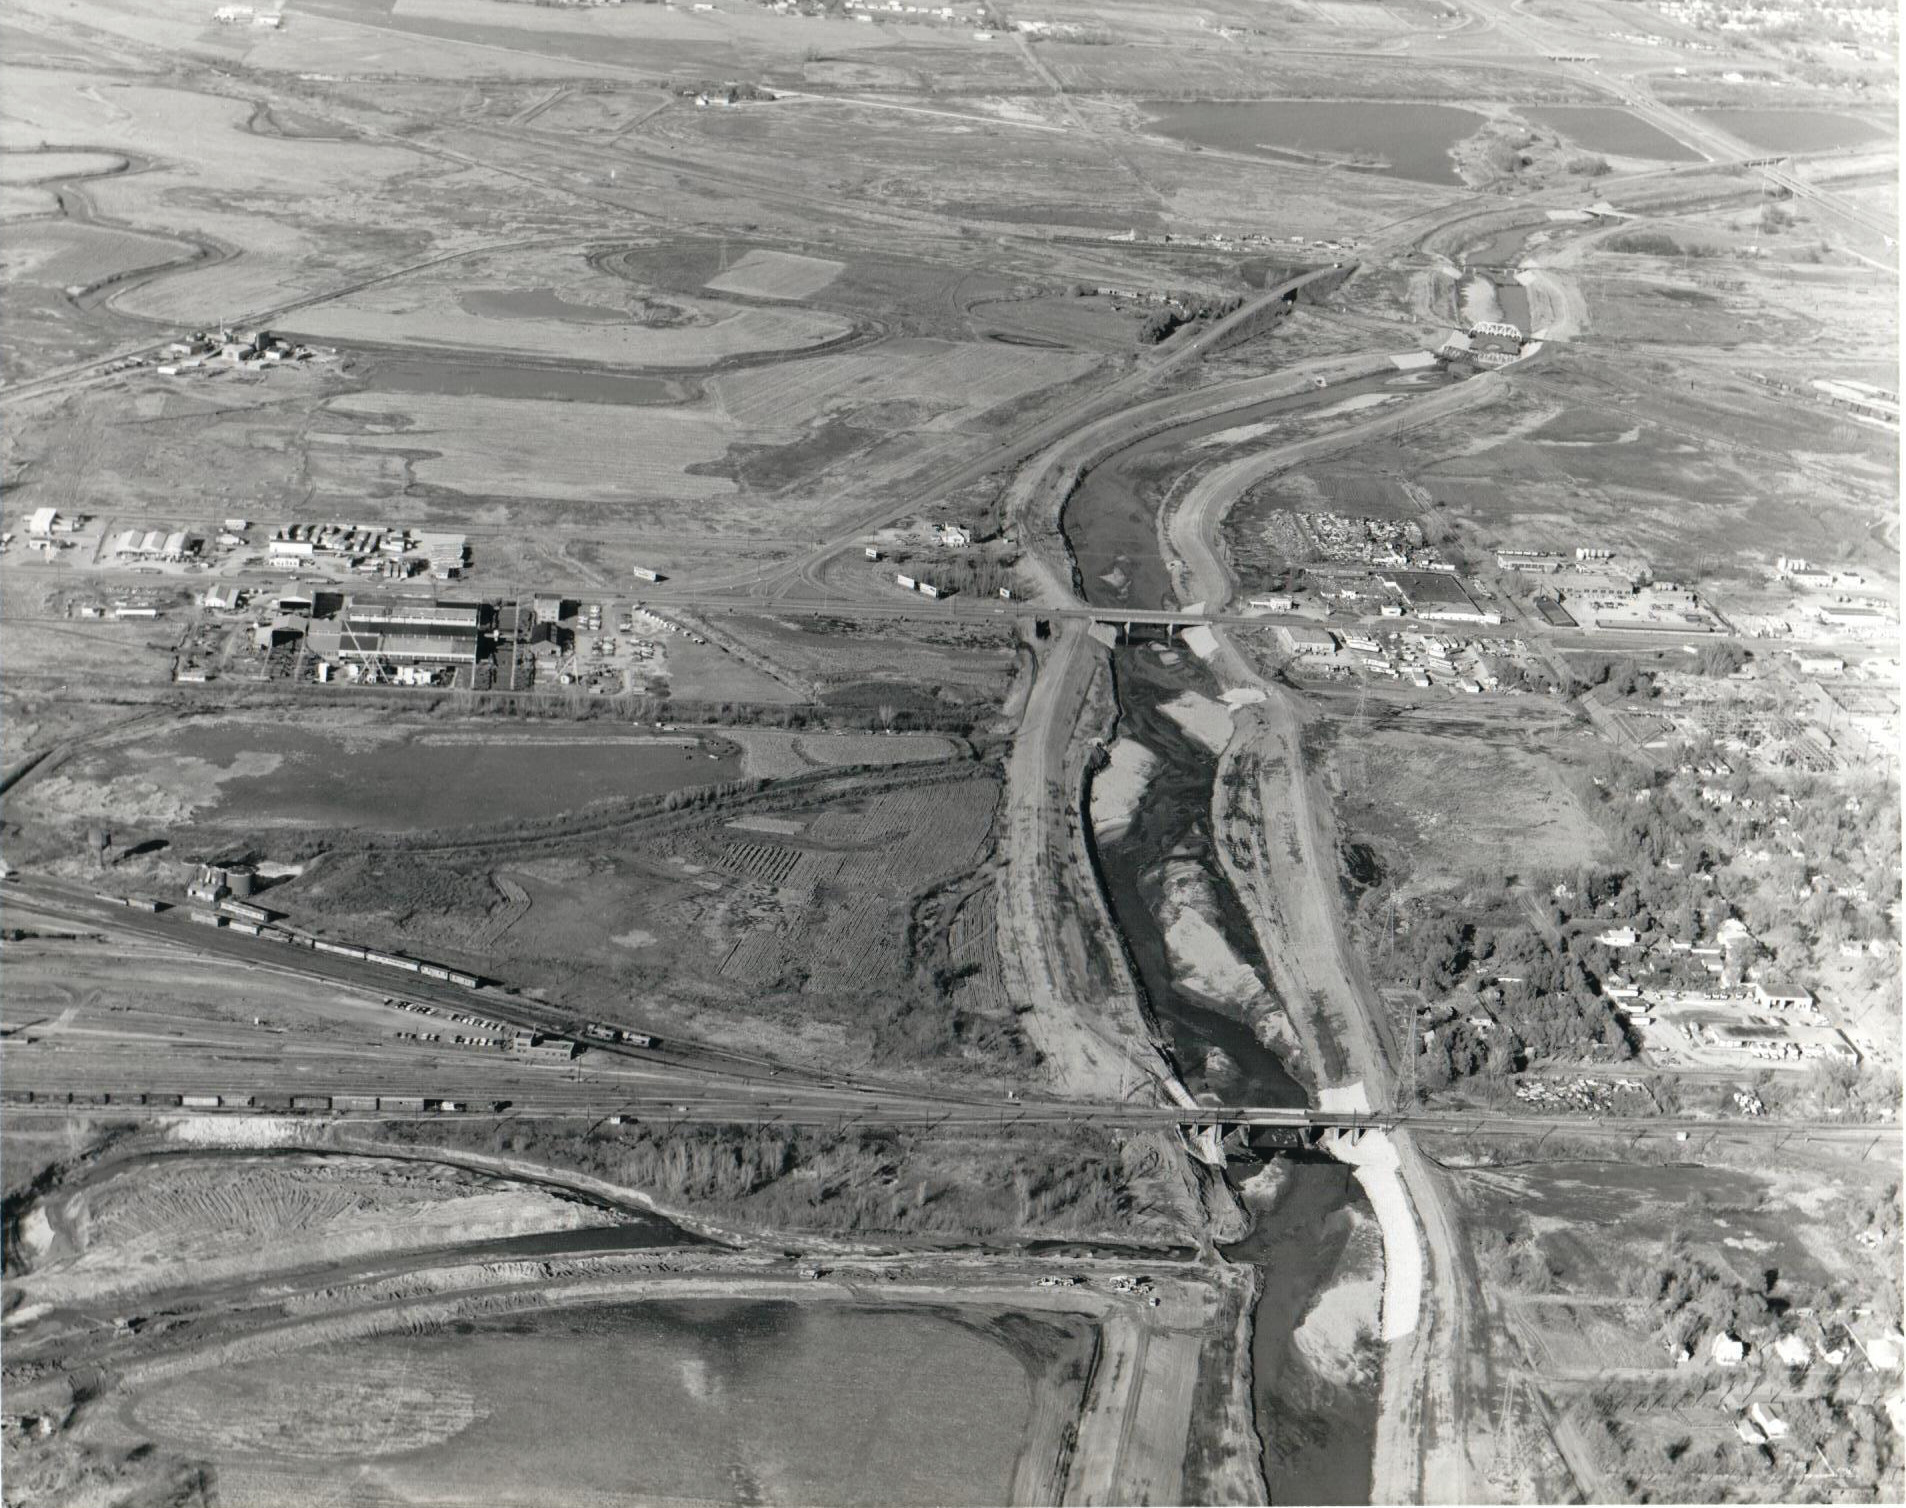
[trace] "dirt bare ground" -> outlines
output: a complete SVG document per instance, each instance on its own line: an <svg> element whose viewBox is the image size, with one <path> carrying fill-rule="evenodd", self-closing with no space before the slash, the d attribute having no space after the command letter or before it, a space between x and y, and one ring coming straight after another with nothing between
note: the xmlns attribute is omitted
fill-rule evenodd
<svg viewBox="0 0 1906 1508"><path fill-rule="evenodd" d="M211 1145L166 1161L121 1164L64 1192L33 1243L29 1281L67 1279L57 1312L45 1301L16 1305L9 1317L9 1406L54 1421L33 1446L9 1440L9 1470L71 1502L83 1481L130 1486L129 1466L152 1456L155 1427L161 1459L194 1438L229 1466L232 1500L254 1501L263 1435L224 1408L216 1379L237 1370L258 1378L267 1422L284 1404L282 1369L318 1352L335 1361L362 1354L365 1385L382 1397L383 1338L449 1337L506 1320L527 1337L556 1313L580 1308L719 1300L926 1315L959 1314L982 1326L1016 1314L1082 1320L1098 1335L1096 1365L1061 1373L1028 1359L1031 1399L1007 1501L1175 1501L1204 1337L1237 1326L1249 1297L1249 1275L1175 1258L1093 1256L1087 1249L1049 1258L955 1250L902 1251L842 1240L608 1250L525 1257L494 1254L497 1235L564 1230L562 1186L622 1205L639 1197L610 1185L560 1174L523 1159L457 1157L450 1165L311 1152L216 1157ZM376 1458L396 1447L446 1446L460 1439L483 1411L474 1401L436 1422L421 1393L369 1434L349 1426L322 1385L297 1394L314 1413L301 1459ZM169 1242L188 1225L208 1259L154 1265L153 1242ZM296 1491L306 1467L289 1461L279 1491ZM419 1244L422 1226L401 1212L427 1206L432 1237ZM77 1366L91 1379L82 1408L70 1379ZM161 1321L125 1320L128 1296ZM1137 1275L1147 1289L1124 1294L1107 1281ZM578 1205L587 1221L610 1219L603 1206ZM144 1280L128 1289L117 1277L130 1269Z"/></svg>

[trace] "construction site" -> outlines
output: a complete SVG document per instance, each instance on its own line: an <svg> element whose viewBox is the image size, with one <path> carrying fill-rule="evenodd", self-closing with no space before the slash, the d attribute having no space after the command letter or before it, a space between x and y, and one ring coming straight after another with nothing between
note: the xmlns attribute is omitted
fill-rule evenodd
<svg viewBox="0 0 1906 1508"><path fill-rule="evenodd" d="M794 0L525 5L496 0L16 0L0 72L0 191L9 224L0 525L0 1130L6 1153L0 1448L7 1503L1238 1503L1898 1501L1902 1488L1897 17L1877 11L1448 3L882 5Z"/></svg>

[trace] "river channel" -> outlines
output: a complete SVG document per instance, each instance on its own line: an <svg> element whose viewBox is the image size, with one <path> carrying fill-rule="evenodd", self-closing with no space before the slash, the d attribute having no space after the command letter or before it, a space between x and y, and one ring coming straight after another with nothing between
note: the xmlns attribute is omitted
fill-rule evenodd
<svg viewBox="0 0 1906 1508"><path fill-rule="evenodd" d="M1183 469L1210 452L1194 448L1204 444L1214 448L1248 442L1259 429L1268 434L1279 415L1320 406L1316 391L1306 390L1167 429L1125 447L1088 470L1062 511L1061 527L1074 556L1082 594L1092 606L1154 608L1177 606L1165 560L1160 553L1156 506L1149 487L1163 468ZM1401 374L1392 371L1331 387L1330 402L1369 401L1403 391L1395 387Z"/></svg>
<svg viewBox="0 0 1906 1508"><path fill-rule="evenodd" d="M1167 868L1196 864L1216 901L1213 920L1234 954L1268 978L1250 923L1213 852L1210 813L1217 758L1161 709L1187 691L1215 697L1214 679L1184 646L1139 635L1114 650L1122 738L1134 738L1157 758L1128 828L1096 850L1108 901L1148 1008L1162 1031L1179 1078L1193 1095L1223 1102L1291 1106L1306 1104L1305 1090L1241 1016L1186 989L1174 972L1160 915ZM1324 1158L1267 1151L1275 1193L1244 1201L1254 1220L1248 1236L1224 1250L1228 1260L1257 1264L1261 1286L1252 1341L1252 1389L1271 1502L1366 1503L1370 1500L1377 1404L1375 1380L1343 1383L1312 1370L1297 1347L1294 1333L1335 1273L1357 1205L1367 1218L1369 1206L1347 1167ZM1173 460L1188 465L1187 447L1318 399L1302 394L1167 431L1127 448L1089 471L1063 513L1062 526L1077 563L1083 594L1096 605L1166 606L1172 597L1145 482ZM1263 1162L1235 1162L1228 1175L1236 1187L1266 1170ZM1382 389L1379 378L1343 386L1344 397Z"/></svg>

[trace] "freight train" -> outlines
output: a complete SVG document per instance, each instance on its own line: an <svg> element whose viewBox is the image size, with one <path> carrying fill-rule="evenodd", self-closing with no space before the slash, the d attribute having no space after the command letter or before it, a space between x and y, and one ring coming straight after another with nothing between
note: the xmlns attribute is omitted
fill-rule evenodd
<svg viewBox="0 0 1906 1508"><path fill-rule="evenodd" d="M323 1112L366 1111L428 1113L461 1113L477 1108L476 1102L433 1096L286 1094L162 1093L8 1090L0 1092L0 1101L11 1104L177 1108L192 1110L254 1110L278 1112ZM498 1113L509 1108L510 1101L481 1101L482 1108Z"/></svg>
<svg viewBox="0 0 1906 1508"><path fill-rule="evenodd" d="M366 962L427 977L468 989L477 989L486 982L479 976L377 950L315 938L296 932L285 932L284 936L291 942L328 955Z"/></svg>

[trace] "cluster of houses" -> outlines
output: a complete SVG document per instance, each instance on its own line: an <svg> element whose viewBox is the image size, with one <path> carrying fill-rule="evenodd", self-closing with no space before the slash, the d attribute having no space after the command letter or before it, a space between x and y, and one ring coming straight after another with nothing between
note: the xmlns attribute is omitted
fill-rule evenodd
<svg viewBox="0 0 1906 1508"><path fill-rule="evenodd" d="M1413 630L1384 634L1354 630L1337 633L1310 624L1279 625L1275 635L1286 652L1302 658L1307 668L1384 677L1424 689L1443 684L1469 695L1501 690L1502 683L1483 647L1468 640ZM1520 640L1489 646L1493 651L1514 655L1527 652ZM1279 599L1251 599L1254 606Z"/></svg>
<svg viewBox="0 0 1906 1508"><path fill-rule="evenodd" d="M1647 946L1632 926L1606 928L1594 941L1621 957L1621 971L1607 975L1602 987L1649 1048L1748 1056L1775 1064L1799 1065L1826 1060L1859 1061L1860 1053L1844 1033L1835 1027L1810 990L1764 969L1747 977L1760 947L1744 924L1730 916L1708 942L1663 938Z"/></svg>

